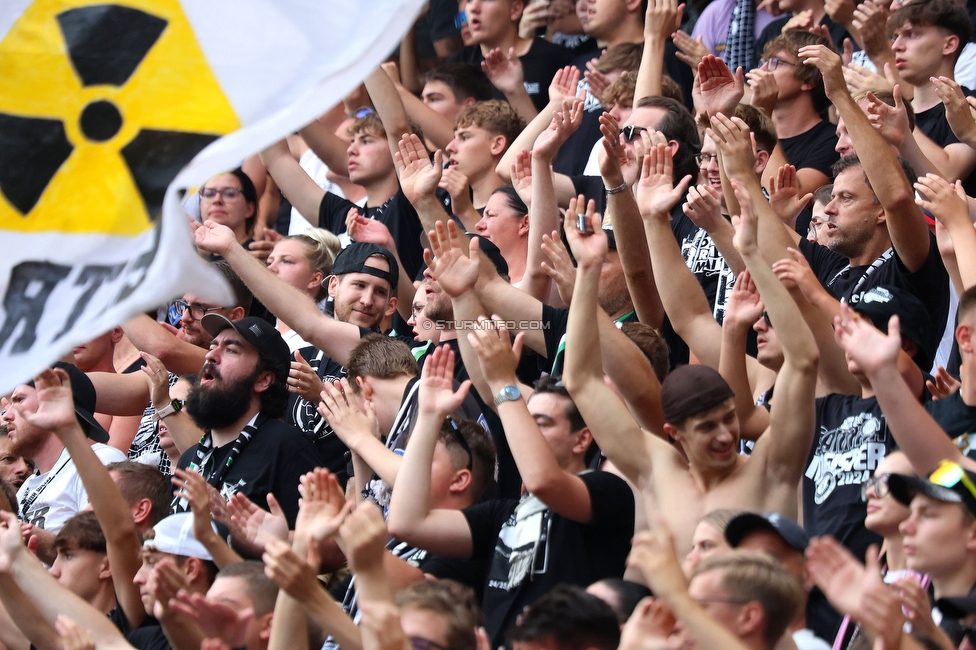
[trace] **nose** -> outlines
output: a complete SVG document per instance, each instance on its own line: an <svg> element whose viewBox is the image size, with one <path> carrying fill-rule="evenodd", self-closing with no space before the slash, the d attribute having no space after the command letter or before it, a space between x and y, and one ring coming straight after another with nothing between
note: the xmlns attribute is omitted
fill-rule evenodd
<svg viewBox="0 0 976 650"><path fill-rule="evenodd" d="M914 535L916 531L915 518L915 514L910 514L909 517L902 521L899 525L899 531L902 535L906 536L910 535Z"/></svg>
<svg viewBox="0 0 976 650"><path fill-rule="evenodd" d="M347 148L346 152L350 155L354 155L358 153L358 147L354 139Z"/></svg>
<svg viewBox="0 0 976 650"><path fill-rule="evenodd" d="M457 152L457 138L453 138L448 144L445 148L445 151L452 154Z"/></svg>
<svg viewBox="0 0 976 650"><path fill-rule="evenodd" d="M487 223L485 218L483 218L476 223L476 230L479 232L485 232L487 229Z"/></svg>
<svg viewBox="0 0 976 650"><path fill-rule="evenodd" d="M26 462L23 458L19 458L12 468L16 476L23 478L29 476L31 472Z"/></svg>

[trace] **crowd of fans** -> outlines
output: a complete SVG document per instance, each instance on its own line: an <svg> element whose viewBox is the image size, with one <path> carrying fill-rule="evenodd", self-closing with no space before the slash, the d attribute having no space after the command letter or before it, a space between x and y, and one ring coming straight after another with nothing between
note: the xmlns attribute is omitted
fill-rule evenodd
<svg viewBox="0 0 976 650"><path fill-rule="evenodd" d="M969 8L953 0L696 0L460 0L432 0L394 54L331 112L183 198L196 246L233 287L233 305L212 304L192 293L99 336L3 398L0 468L0 641L9 650L145 649L542 650L976 648L976 382L976 115L976 55Z"/></svg>

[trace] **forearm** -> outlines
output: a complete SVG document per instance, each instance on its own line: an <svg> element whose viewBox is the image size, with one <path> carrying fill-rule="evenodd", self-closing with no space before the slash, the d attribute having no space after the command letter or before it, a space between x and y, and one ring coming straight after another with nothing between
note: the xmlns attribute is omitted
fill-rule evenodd
<svg viewBox="0 0 976 650"><path fill-rule="evenodd" d="M923 176L929 173L933 173L941 176L945 173L931 160L927 156L922 150L914 132L909 135L898 149L899 155L909 162L918 176ZM916 129L921 138L929 139L917 129ZM951 182L956 179L947 179ZM940 152L943 150L939 148Z"/></svg>
<svg viewBox="0 0 976 650"><path fill-rule="evenodd" d="M384 445L380 440L369 434L363 433L351 438L342 439L351 451L362 459L377 476L392 487L395 483L401 463L402 458Z"/></svg>
<svg viewBox="0 0 976 650"><path fill-rule="evenodd" d="M206 635L198 623L186 615L169 610L167 614L158 619L162 629L173 650L199 650L201 643L206 639Z"/></svg>
<svg viewBox="0 0 976 650"><path fill-rule="evenodd" d="M457 341L463 365L467 371L473 387L481 397L482 401L493 407L493 396L482 371L478 356L471 345L465 332L460 332ZM486 315L474 291L467 291L462 296L452 299L455 320L475 322L480 317Z"/></svg>
<svg viewBox="0 0 976 650"><path fill-rule="evenodd" d="M506 99L516 112L523 122L527 124L537 117L539 113L524 86L520 86L504 92Z"/></svg>
<svg viewBox="0 0 976 650"><path fill-rule="evenodd" d="M421 92L423 87L421 83L419 65L416 44L416 23L404 35L400 44L400 63L399 67L401 80L405 87L410 92Z"/></svg>
<svg viewBox="0 0 976 650"><path fill-rule="evenodd" d="M319 589L310 600L301 603L309 617L322 628L325 633L332 636L338 645L345 650L362 650L362 641L360 632L358 627L337 602L326 592L326 591Z"/></svg>
<svg viewBox="0 0 976 650"><path fill-rule="evenodd" d="M182 375L198 373L203 365L207 351L180 339L165 329L158 323L145 314L141 314L123 324L124 333L138 350L148 353L158 358L169 371Z"/></svg>
<svg viewBox="0 0 976 650"><path fill-rule="evenodd" d="M325 191L313 181L292 156L285 141L279 141L260 153L261 160L284 196L299 212L307 220L317 227L320 221L319 210ZM313 144L317 139L306 132L303 138L317 156L338 173L346 174L346 164L335 168L325 160L329 157L324 149ZM325 131L320 125L310 126L305 129L318 129ZM343 142L341 150L344 152L347 145Z"/></svg>
<svg viewBox="0 0 976 650"><path fill-rule="evenodd" d="M740 432L744 439L755 440L768 428L768 415L764 408L756 406L753 387L750 385L746 363L748 325L735 322L726 315L722 328L721 350L718 370L734 393L736 413L740 423Z"/></svg>
<svg viewBox="0 0 976 650"><path fill-rule="evenodd" d="M435 229L436 224L438 221L446 223L449 217L444 207L433 193L423 197L412 204L416 210L424 231L428 232Z"/></svg>
<svg viewBox="0 0 976 650"><path fill-rule="evenodd" d="M631 189L627 187L624 191L607 195L607 211L612 217L617 248L628 289L640 322L659 328L663 325L665 310L655 282L651 259L644 233L640 212ZM622 174L619 181L612 185L608 185L617 179L604 179L608 186L617 187L623 182Z"/></svg>
<svg viewBox="0 0 976 650"><path fill-rule="evenodd" d="M632 340L619 329L616 325L601 309L597 313L600 348L606 373L618 390L642 428L663 436L663 426L665 421L660 401L661 385L648 359Z"/></svg>
<svg viewBox="0 0 976 650"><path fill-rule="evenodd" d="M792 294L808 327L814 336L820 356L818 367L818 375L821 385L827 393L836 393L857 395L861 394L861 386L849 371L845 352L836 342L832 323L835 315L840 314L840 303L826 292L819 283L812 302L803 295Z"/></svg>
<svg viewBox="0 0 976 650"><path fill-rule="evenodd" d="M209 523L210 518L208 513L202 514L206 519L206 524L199 530L200 527L195 526L195 536L200 543L210 552L214 562L219 569L234 563L243 561L243 558L238 554L220 537L215 533Z"/></svg>
<svg viewBox="0 0 976 650"><path fill-rule="evenodd" d="M791 247L798 247L800 239L799 234L785 226L772 209L768 207L768 201L763 193L762 188L752 172L735 177L749 195L757 207L758 229L758 243L764 257L771 263L780 259L791 259L787 249ZM759 209L761 205L769 209Z"/></svg>
<svg viewBox="0 0 976 650"><path fill-rule="evenodd" d="M733 239L735 231L731 223L723 218L718 222L716 222L712 228L707 230L708 235L712 240L720 254L736 277L746 268L744 262L733 244Z"/></svg>
<svg viewBox="0 0 976 650"><path fill-rule="evenodd" d="M402 135L410 132L410 125L403 104L391 79L382 68L377 68L364 79L364 84L374 105L376 111L382 122L392 153L398 152L398 143Z"/></svg>
<svg viewBox="0 0 976 650"><path fill-rule="evenodd" d="M193 421L192 419L185 411L181 410L166 417L165 421L170 437L173 441L180 455L199 442L204 433Z"/></svg>
<svg viewBox="0 0 976 650"><path fill-rule="evenodd" d="M60 637L54 626L45 619L31 601L20 589L9 575L0 573L0 602L3 606L0 610L0 641L10 650L25 650L32 645L39 650L61 650L62 646Z"/></svg>
<svg viewBox="0 0 976 650"><path fill-rule="evenodd" d="M660 96L662 92L664 55L666 42L656 35L650 36L645 34L643 53L638 73L633 101L635 106L643 97Z"/></svg>
<svg viewBox="0 0 976 650"><path fill-rule="evenodd" d="M546 260L541 248L544 235L548 235L559 229L559 212L548 159L531 156L532 183L531 187L532 193L529 209L529 225L527 247L526 269L520 289L542 302L547 300L552 282L549 276L542 267Z"/></svg>
<svg viewBox="0 0 976 650"><path fill-rule="evenodd" d="M955 253L954 257L962 284L960 288L960 293L976 284L976 230L973 225L965 220L944 222L949 233Z"/></svg>
<svg viewBox="0 0 976 650"><path fill-rule="evenodd" d="M267 650L308 650L308 635L306 615L299 602L289 595L283 589L278 591L272 622L272 626Z"/></svg>
<svg viewBox="0 0 976 650"><path fill-rule="evenodd" d="M434 452L443 418L422 412L419 416L409 439L399 472L399 483L392 492L388 512L388 524L391 535L399 537L405 532L412 531L415 525L425 520L430 513L431 468L434 456Z"/></svg>
<svg viewBox="0 0 976 650"><path fill-rule="evenodd" d="M340 175L348 175L348 156L347 151L348 143L334 133L334 129L330 130L327 126L316 120L299 130L299 134L304 141L316 156L332 171Z"/></svg>
<svg viewBox="0 0 976 650"><path fill-rule="evenodd" d="M426 139L437 148L444 149L454 136L453 124L446 118L429 107L421 100L401 85L397 89L408 118L420 126Z"/></svg>
<svg viewBox="0 0 976 650"><path fill-rule="evenodd" d="M527 321L541 322L543 314L543 304L539 301L513 286L501 278L494 269L484 256L482 256L481 273L476 289L477 296L486 314L497 314L504 320ZM547 355L544 332L540 328L532 328L523 331L525 346L543 355Z"/></svg>
<svg viewBox="0 0 976 650"><path fill-rule="evenodd" d="M535 141L542 132L546 130L551 122L554 111L561 108L561 102L550 102L535 117L530 120L520 134L510 146L496 167L496 172L504 181L511 183L511 167L515 162L517 154L523 149L532 150Z"/></svg>

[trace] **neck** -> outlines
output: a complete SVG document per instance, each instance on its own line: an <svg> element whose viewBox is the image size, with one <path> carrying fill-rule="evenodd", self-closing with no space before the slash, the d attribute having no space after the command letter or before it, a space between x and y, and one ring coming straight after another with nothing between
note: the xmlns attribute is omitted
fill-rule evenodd
<svg viewBox="0 0 976 650"><path fill-rule="evenodd" d="M477 209L483 209L494 191L505 184L504 180L496 173L494 167L475 178L469 179L469 183L472 189L472 204Z"/></svg>
<svg viewBox="0 0 976 650"><path fill-rule="evenodd" d="M398 192L399 188L399 184L396 174L386 176L382 179L371 182L365 185L367 200L366 207L377 207L382 205Z"/></svg>
<svg viewBox="0 0 976 650"><path fill-rule="evenodd" d="M936 92L936 88L927 75L919 84L915 86L915 93L912 102L913 109L918 113L932 108L942 102ZM932 76L946 76L952 80L954 77L954 66L943 64Z"/></svg>
<svg viewBox="0 0 976 650"><path fill-rule="evenodd" d="M247 424L260 410L260 399L252 396L251 405L244 415L232 424L227 427L219 429L212 429L211 432L214 448L218 448L231 443L236 440L240 433Z"/></svg>
<svg viewBox="0 0 976 650"><path fill-rule="evenodd" d="M689 472L692 478L697 484L701 486L702 492L706 494L726 481L731 474L737 469L742 457L738 457L735 464L728 467L724 467L719 469L705 469L697 467L689 460Z"/></svg>
<svg viewBox="0 0 976 650"><path fill-rule="evenodd" d="M852 268L871 265L886 251L891 247L890 237L886 236L876 236L867 244L859 255L849 258L849 263Z"/></svg>
<svg viewBox="0 0 976 650"><path fill-rule="evenodd" d="M456 329L446 327L438 330L440 334L438 339L439 343L443 343L449 341L458 339Z"/></svg>
<svg viewBox="0 0 976 650"><path fill-rule="evenodd" d="M791 633L801 630L807 627L806 624L806 618L805 614L807 606L808 592L805 592L803 600L798 614L787 630Z"/></svg>
<svg viewBox="0 0 976 650"><path fill-rule="evenodd" d="M773 111L773 120L779 139L792 137L802 134L814 127L822 120L815 110L809 93L803 93L790 100L784 100L777 103Z"/></svg>
<svg viewBox="0 0 976 650"><path fill-rule="evenodd" d="M634 309L633 303L628 299L625 305L610 315L611 319L615 320L615 321L631 313Z"/></svg>
<svg viewBox="0 0 976 650"><path fill-rule="evenodd" d="M628 16L621 25L616 28L613 33L607 35L606 46L608 48L625 43L643 43L644 39L643 27L640 23L632 14L628 14Z"/></svg>
<svg viewBox="0 0 976 650"><path fill-rule="evenodd" d="M401 375L390 379L386 379L372 382L373 392L370 399L375 411L380 432L384 437L390 434L395 418L403 402L406 386L414 378L406 375Z"/></svg>
<svg viewBox="0 0 976 650"><path fill-rule="evenodd" d="M490 51L495 48L500 48L502 52L507 54L510 48L515 48L517 57L523 55L530 49L532 40L528 39L523 39L518 36L518 30L517 25L513 25L511 29L507 30L504 34L494 39L483 41L480 45L482 55L486 57Z"/></svg>
<svg viewBox="0 0 976 650"><path fill-rule="evenodd" d="M518 250L507 254L503 251L502 255L508 265L509 271L509 275L512 285L522 280L526 270L527 254L526 246L520 246Z"/></svg>
<svg viewBox="0 0 976 650"><path fill-rule="evenodd" d="M935 599L947 597L960 596L968 595L976 582L976 562L971 557L966 560L966 564L948 575L938 577L932 574L932 583L934 590L934 595Z"/></svg>
<svg viewBox="0 0 976 650"><path fill-rule="evenodd" d="M890 536L886 536L884 540L885 559L888 571L898 571L906 569L906 559L904 551L902 535L896 533Z"/></svg>
<svg viewBox="0 0 976 650"><path fill-rule="evenodd" d="M100 612L107 614L116 607L117 603L113 584L110 580L100 584L99 591L89 603L89 604Z"/></svg>
<svg viewBox="0 0 976 650"><path fill-rule="evenodd" d="M243 245L250 239L243 223L238 226L233 229L233 230L237 243Z"/></svg>
<svg viewBox="0 0 976 650"><path fill-rule="evenodd" d="M969 406L976 406L976 360L966 358L973 356L962 352L963 359L963 363L961 367L960 376L961 385L960 394L963 403Z"/></svg>
<svg viewBox="0 0 976 650"><path fill-rule="evenodd" d="M116 372L116 368L114 362L114 351L112 355L101 358L95 365L86 368L83 372L103 372L115 374Z"/></svg>
<svg viewBox="0 0 976 650"><path fill-rule="evenodd" d="M52 432L47 439L37 452L30 458L39 472L44 474L52 470L64 450L64 446Z"/></svg>
<svg viewBox="0 0 976 650"><path fill-rule="evenodd" d="M342 191L346 199L354 203L358 203L360 201L366 196L366 192L363 187L348 180L348 177L340 176L333 181Z"/></svg>

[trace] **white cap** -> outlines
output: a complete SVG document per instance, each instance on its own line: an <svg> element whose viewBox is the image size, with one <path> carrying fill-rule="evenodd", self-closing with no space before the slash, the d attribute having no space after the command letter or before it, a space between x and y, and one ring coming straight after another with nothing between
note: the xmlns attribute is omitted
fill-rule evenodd
<svg viewBox="0 0 976 650"><path fill-rule="evenodd" d="M193 533L193 516L191 512L183 512L167 516L153 527L154 537L144 542L144 549L212 561L212 557L208 550L196 539Z"/></svg>

